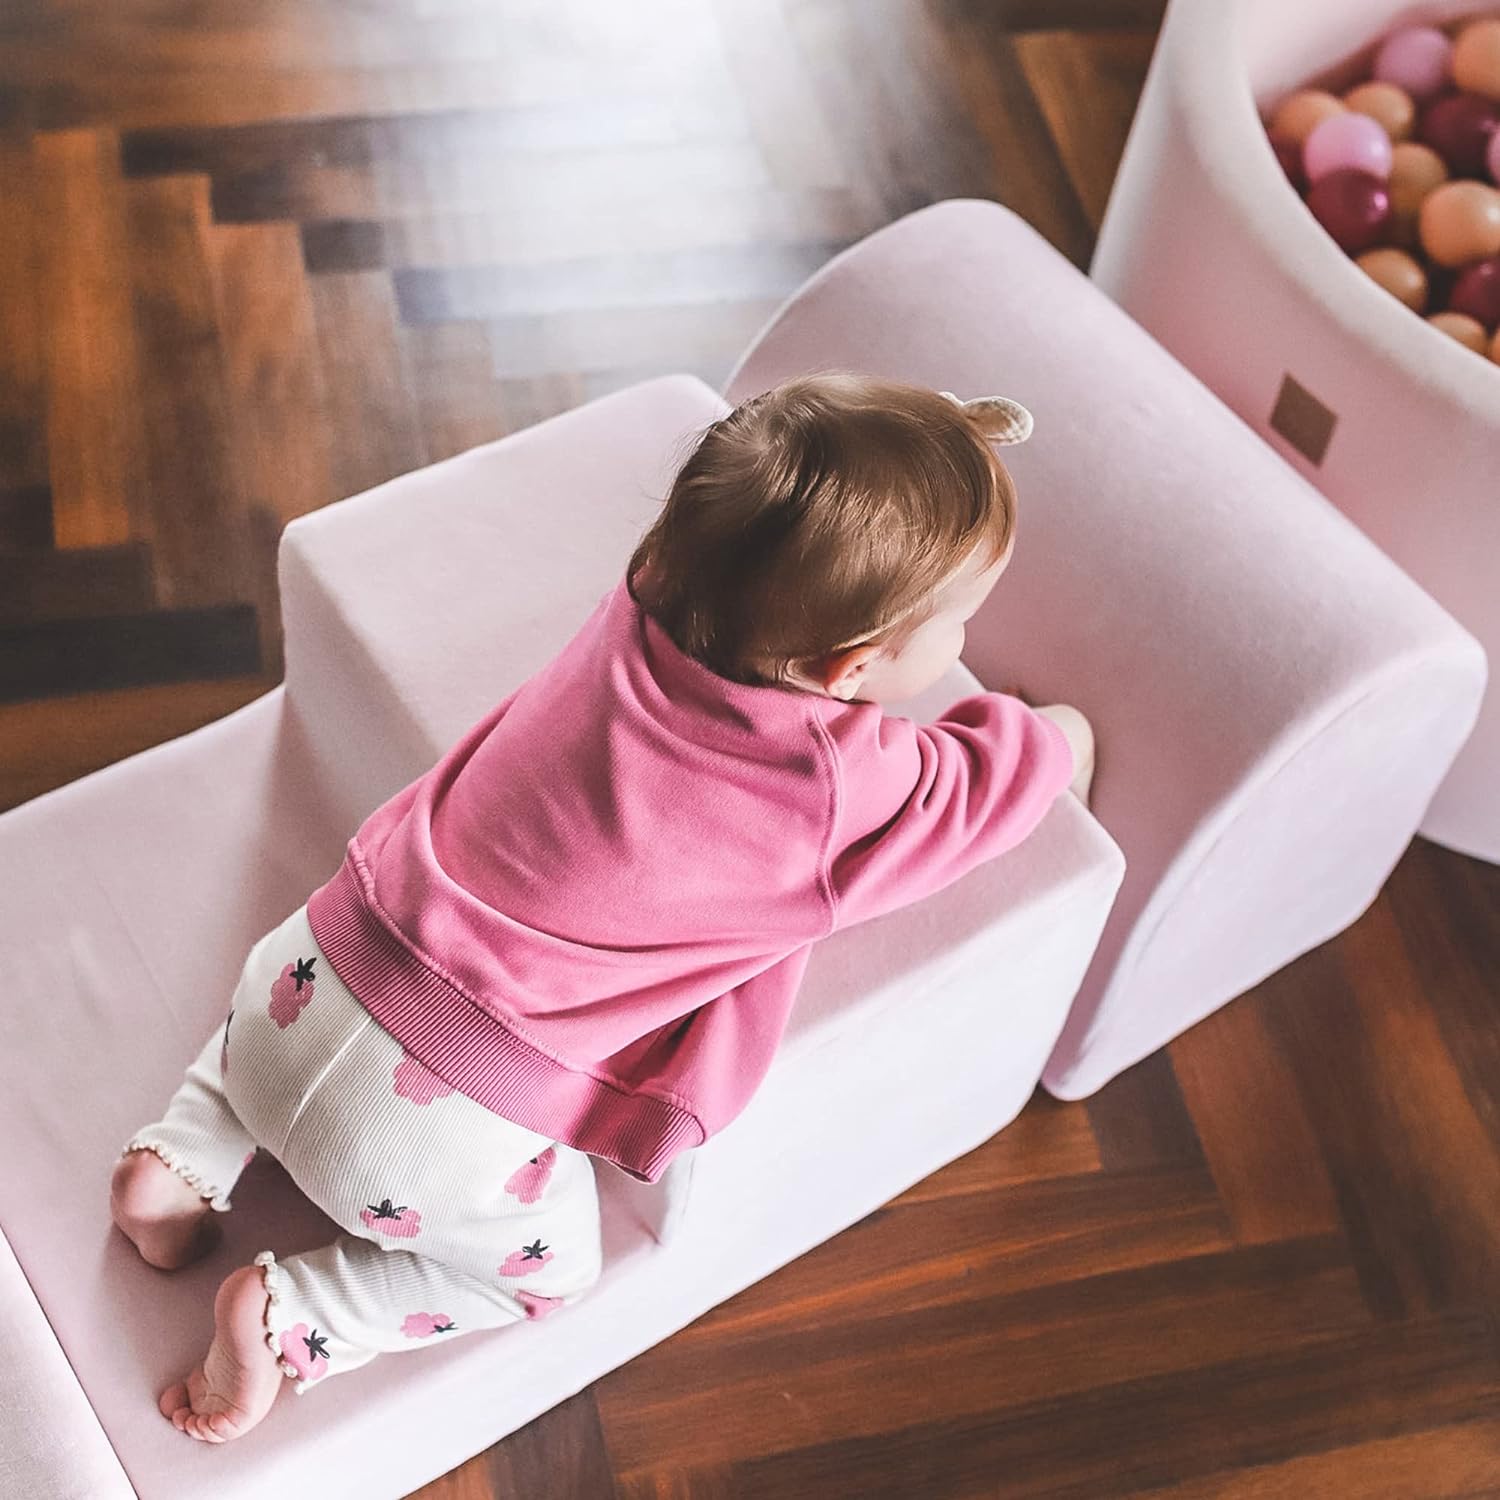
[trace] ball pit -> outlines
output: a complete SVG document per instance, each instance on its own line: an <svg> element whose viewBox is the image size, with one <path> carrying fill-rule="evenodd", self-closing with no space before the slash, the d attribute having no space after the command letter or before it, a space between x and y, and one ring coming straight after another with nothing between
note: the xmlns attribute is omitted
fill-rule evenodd
<svg viewBox="0 0 1500 1500"><path fill-rule="evenodd" d="M1370 76L1339 95L1321 86L1298 89L1279 102L1265 120L1268 136L1288 181L1302 194L1315 221L1385 290L1471 351L1488 359L1496 326L1493 257L1500 252L1500 27L1500 16L1461 20L1452 35L1428 25L1398 26L1383 39L1370 62ZM1420 299L1411 273L1387 259L1365 260L1364 255L1381 246L1406 250L1424 273ZM1405 147L1399 189L1394 179L1398 151ZM1461 273L1445 278L1437 270Z"/></svg>
<svg viewBox="0 0 1500 1500"><path fill-rule="evenodd" d="M1500 185L1500 129L1486 136L1481 176L1455 175L1423 132L1435 105L1458 92L1477 96L1465 119L1482 121L1499 100L1479 88L1492 43L1468 43L1462 91L1451 75L1455 37L1475 19L1500 19L1498 0L1319 0L1169 0L1157 47L1102 223L1090 274L1128 313L1189 368L1299 473L1415 579L1500 661L1500 326L1489 326L1495 270L1485 270L1489 217L1482 208L1439 263L1421 242L1422 207L1443 186L1467 184L1470 207ZM1390 197L1390 217L1378 244L1344 250L1309 210L1303 147L1317 126L1342 111L1386 119L1371 83L1387 83L1412 101L1412 133L1393 129L1390 176L1375 181ZM1473 732L1426 811L1420 832L1457 851L1500 863L1500 685L1489 690ZM1319 631L1308 621L1308 670L1316 670ZM1434 233L1450 228L1446 202L1430 216ZM1453 125L1450 111L1437 111L1434 133Z"/></svg>

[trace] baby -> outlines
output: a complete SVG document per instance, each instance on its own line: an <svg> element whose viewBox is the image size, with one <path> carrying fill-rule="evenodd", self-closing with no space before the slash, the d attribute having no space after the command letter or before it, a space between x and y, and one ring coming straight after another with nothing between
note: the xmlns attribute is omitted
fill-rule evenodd
<svg viewBox="0 0 1500 1500"><path fill-rule="evenodd" d="M333 876L249 952L224 1022L214 1030L160 1119L134 1133L113 1169L112 1217L150 1265L173 1270L207 1253L241 1170L264 1147L342 1231L330 1245L281 1259L264 1249L218 1287L213 1338L202 1362L160 1394L160 1412L190 1437L222 1443L260 1422L289 1378L297 1392L375 1357L550 1313L583 1297L602 1271L595 1156L648 1183L739 1114L769 1068L814 942L834 931L918 900L1023 841L1065 789L1088 798L1093 736L1078 710L989 691L965 697L929 726L883 710L929 688L960 658L967 620L981 608L1014 552L1016 489L994 448L1029 436L1031 414L1003 396L974 399L838 370L794 379L743 403L703 432L623 574L556 658L494 708L431 768L364 819Z"/></svg>

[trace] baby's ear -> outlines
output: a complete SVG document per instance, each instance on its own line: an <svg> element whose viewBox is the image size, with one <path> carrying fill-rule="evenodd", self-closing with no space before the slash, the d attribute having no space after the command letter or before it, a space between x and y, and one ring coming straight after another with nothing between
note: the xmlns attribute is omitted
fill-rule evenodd
<svg viewBox="0 0 1500 1500"><path fill-rule="evenodd" d="M1005 445L1023 442L1032 434L1034 424L1032 414L1019 402L1003 396L983 396L961 401L953 392L944 391L939 393L955 402L980 426L990 440Z"/></svg>

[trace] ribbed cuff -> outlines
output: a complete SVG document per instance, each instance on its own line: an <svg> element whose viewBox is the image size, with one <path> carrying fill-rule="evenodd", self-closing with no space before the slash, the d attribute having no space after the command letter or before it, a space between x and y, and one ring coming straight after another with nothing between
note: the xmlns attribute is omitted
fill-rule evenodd
<svg viewBox="0 0 1500 1500"><path fill-rule="evenodd" d="M377 1022L441 1080L508 1120L610 1162L643 1181L656 1182L679 1152L702 1143L707 1136L696 1115L668 1101L633 1091L545 1055L508 1030L503 1021L428 966L384 921L366 898L368 876L352 839L341 869L306 903L309 925L331 968Z"/></svg>

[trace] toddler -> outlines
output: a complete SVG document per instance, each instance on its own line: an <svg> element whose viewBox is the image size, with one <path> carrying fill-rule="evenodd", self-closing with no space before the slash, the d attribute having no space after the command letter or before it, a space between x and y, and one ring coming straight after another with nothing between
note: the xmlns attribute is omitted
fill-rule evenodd
<svg viewBox="0 0 1500 1500"><path fill-rule="evenodd" d="M971 400L845 370L794 378L742 404L704 430L622 576L555 659L496 706L427 772L365 818L332 877L250 950L229 1007L159 1120L134 1133L113 1169L112 1217L151 1265L172 1270L207 1253L239 1172L264 1147L342 1231L329 1246L280 1259L265 1249L218 1287L213 1338L202 1362L160 1395L159 1410L187 1435L214 1443L240 1436L263 1418L288 1379L298 1392L376 1357L555 1312L585 1295L602 1270L595 1156L646 1182L736 1117L768 1070L814 942L832 932L920 899L1023 841L1068 787L1087 799L1093 736L1078 710L989 691L964 698L928 727L882 710L930 687L960 658L966 621L982 606L1014 551L1015 487L993 447L1026 439L1031 415L1003 396Z"/></svg>

